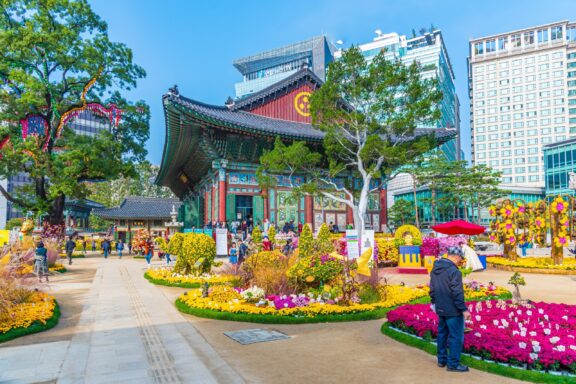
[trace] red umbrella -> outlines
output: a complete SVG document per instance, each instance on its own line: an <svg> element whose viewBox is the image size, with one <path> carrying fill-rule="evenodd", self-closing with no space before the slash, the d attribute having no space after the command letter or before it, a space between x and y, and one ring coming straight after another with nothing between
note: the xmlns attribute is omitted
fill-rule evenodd
<svg viewBox="0 0 576 384"><path fill-rule="evenodd" d="M478 235L484 233L486 229L485 227L478 225L462 220L456 220L437 225L432 227L433 230L440 233L450 235L456 235L460 234L469 235Z"/></svg>

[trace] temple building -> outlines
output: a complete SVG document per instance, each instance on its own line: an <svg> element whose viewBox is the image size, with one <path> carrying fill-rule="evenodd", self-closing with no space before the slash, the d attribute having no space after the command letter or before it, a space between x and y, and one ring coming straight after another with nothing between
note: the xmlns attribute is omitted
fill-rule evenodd
<svg viewBox="0 0 576 384"><path fill-rule="evenodd" d="M179 210L182 204L178 199L172 198L161 198L139 197L130 196L125 198L119 207L111 208L95 209L93 213L103 219L108 220L114 223L114 236L115 240L121 239L125 242L132 240L136 232L140 230L145 230L154 238L159 236L164 237L170 235L170 229L165 224L172 221L171 214L172 209Z"/></svg>
<svg viewBox="0 0 576 384"><path fill-rule="evenodd" d="M307 196L298 200L291 198L291 186L305 182L304 176L277 175L277 186L268 190L261 190L257 181L256 172L263 151L271 149L277 136L287 143L298 141L304 141L315 150L321 151L324 133L312 126L308 102L313 91L322 85L322 80L304 65L300 70L270 86L234 102L230 99L224 106L210 105L181 96L176 86L162 97L166 122L166 138L161 166L156 182L170 188L183 202L181 213L185 230L215 221L228 222L252 218L256 224L266 219L280 227L287 221L311 223L315 229L322 223L336 223L341 230L353 222L352 211L342 204L327 198ZM368 225L379 231L386 220L386 189L371 193L366 220ZM455 130L442 128L432 131L428 129L416 129L415 136L433 133L441 144L457 135ZM353 186L358 190L362 187L360 179L355 179L352 174L347 178L335 179L336 184Z"/></svg>

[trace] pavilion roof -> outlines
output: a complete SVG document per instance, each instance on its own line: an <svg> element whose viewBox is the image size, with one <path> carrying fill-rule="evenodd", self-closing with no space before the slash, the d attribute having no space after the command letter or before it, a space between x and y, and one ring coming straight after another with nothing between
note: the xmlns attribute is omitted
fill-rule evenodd
<svg viewBox="0 0 576 384"><path fill-rule="evenodd" d="M173 205L177 211L182 204L178 198L155 198L130 196L125 198L119 207L112 208L96 209L94 210L94 214L104 219L170 219L170 215Z"/></svg>

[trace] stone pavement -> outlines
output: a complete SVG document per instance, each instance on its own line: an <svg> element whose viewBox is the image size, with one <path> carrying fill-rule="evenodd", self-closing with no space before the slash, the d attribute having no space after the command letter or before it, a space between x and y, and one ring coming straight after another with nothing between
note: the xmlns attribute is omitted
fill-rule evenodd
<svg viewBox="0 0 576 384"><path fill-rule="evenodd" d="M97 269L91 286L85 297L81 315L68 340L13 346L9 343L0 348L0 383L37 383L41 382L78 383L237 383L244 382L195 329L191 323L187 322L160 290L150 284L142 277L144 263L127 259L123 260L107 259L77 259L71 267L70 276L74 273L75 266L93 263ZM42 334L23 337L31 341ZM58 299L60 290L53 289ZM66 314L66 306L62 306L62 313Z"/></svg>

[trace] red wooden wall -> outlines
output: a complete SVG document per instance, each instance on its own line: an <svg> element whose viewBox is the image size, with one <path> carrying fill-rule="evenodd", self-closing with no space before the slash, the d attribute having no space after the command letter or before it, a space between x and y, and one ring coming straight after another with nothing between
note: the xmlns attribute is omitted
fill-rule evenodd
<svg viewBox="0 0 576 384"><path fill-rule="evenodd" d="M303 84L303 85L282 96L267 102L266 104L254 108L248 111L255 114L256 114L274 118L297 122L307 123L311 123L311 118L308 106L308 98L315 88L308 84ZM297 97L298 101L294 104Z"/></svg>

